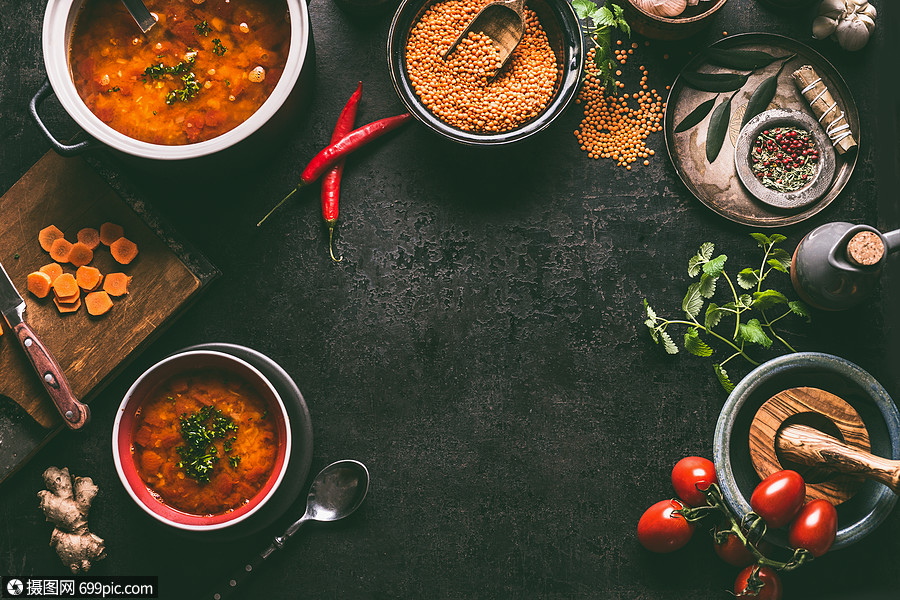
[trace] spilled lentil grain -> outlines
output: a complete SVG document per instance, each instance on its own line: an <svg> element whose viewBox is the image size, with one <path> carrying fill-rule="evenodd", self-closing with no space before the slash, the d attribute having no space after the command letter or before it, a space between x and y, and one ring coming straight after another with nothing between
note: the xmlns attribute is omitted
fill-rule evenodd
<svg viewBox="0 0 900 600"><path fill-rule="evenodd" d="M579 127L574 133L579 142L581 150L587 152L590 158L615 160L618 166L631 170L631 164L642 159L644 166L649 165L649 158L656 153L645 144L648 135L662 130L662 121L665 105L655 89L649 89L648 79L649 73L644 67L640 67L642 75L637 92L620 96L609 94L596 75L594 64L594 48L588 52L585 80L575 102L584 106L584 116ZM616 50L616 60L624 65L630 56L625 50ZM623 88L624 84L618 83L618 88ZM634 44L630 52L638 45ZM629 99L634 102L629 106Z"/></svg>
<svg viewBox="0 0 900 600"><path fill-rule="evenodd" d="M424 105L438 118L450 125L466 131L494 133L515 129L538 116L552 98L559 75L556 57L534 11L525 8L526 19L524 37L502 70L494 77L500 62L498 49L490 39L480 33L470 32L446 60L441 57L488 0L448 0L431 5L412 29L406 47L406 64L412 85Z"/></svg>

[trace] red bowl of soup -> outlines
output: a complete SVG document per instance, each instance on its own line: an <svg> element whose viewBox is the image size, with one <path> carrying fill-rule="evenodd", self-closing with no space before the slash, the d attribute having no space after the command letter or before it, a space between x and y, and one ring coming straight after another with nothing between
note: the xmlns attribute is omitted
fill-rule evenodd
<svg viewBox="0 0 900 600"><path fill-rule="evenodd" d="M221 159L223 151L244 148L240 155L250 158L281 136L310 97L314 56L308 7L304 0L203 0L145 0L158 22L144 35L118 0L50 0L45 14L42 43L49 84L32 100L31 113L56 150L63 154L75 154L93 147L107 147L129 156L152 161L188 161L210 156ZM89 140L71 145L56 140L38 115L38 105L53 91L66 112L89 135Z"/></svg>
<svg viewBox="0 0 900 600"><path fill-rule="evenodd" d="M261 509L274 494L287 471L291 447L290 423L284 403L271 383L255 367L236 357L220 352L200 350L180 353L162 360L139 377L125 395L115 419L112 439L114 460L118 474L127 492L144 511L161 522L183 530L206 531L221 529L245 520Z"/></svg>

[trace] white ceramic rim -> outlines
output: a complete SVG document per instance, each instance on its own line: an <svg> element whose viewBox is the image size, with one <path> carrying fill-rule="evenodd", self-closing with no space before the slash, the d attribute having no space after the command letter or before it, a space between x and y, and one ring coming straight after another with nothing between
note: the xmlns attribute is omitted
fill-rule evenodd
<svg viewBox="0 0 900 600"><path fill-rule="evenodd" d="M50 0L45 13L42 34L42 46L47 75L54 92L64 109L83 130L98 141L121 152L142 158L161 160L181 160L201 157L221 151L242 141L262 127L286 101L298 81L307 53L311 31L307 3L303 0L284 0L290 15L291 37L288 56L283 73L271 94L259 109L245 121L233 129L209 140L187 145L165 145L148 143L127 136L110 127L93 114L84 103L76 90L69 67L68 54L70 34L76 18L85 0Z"/></svg>
<svg viewBox="0 0 900 600"><path fill-rule="evenodd" d="M209 350L193 350L172 355L156 363L144 372L128 389L117 411L112 432L112 451L116 470L119 478L125 489L138 506L153 518L167 525L184 530L197 532L210 531L232 526L248 518L265 505L278 489L288 469L291 455L292 436L289 418L283 400L269 380L257 369L242 359L227 353ZM235 519L211 525L187 525L170 520L150 510L133 490L127 479L122 467L122 458L118 451L118 439L122 417L131 398L142 382L166 364L199 356L211 356L233 362L253 373L268 389L276 400L285 423L285 459L273 486L253 509Z"/></svg>

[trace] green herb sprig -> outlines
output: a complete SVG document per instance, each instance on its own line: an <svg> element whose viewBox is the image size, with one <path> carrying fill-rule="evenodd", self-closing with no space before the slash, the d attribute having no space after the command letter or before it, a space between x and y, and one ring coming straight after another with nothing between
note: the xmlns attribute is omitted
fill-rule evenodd
<svg viewBox="0 0 900 600"><path fill-rule="evenodd" d="M226 454L231 454L238 427L231 418L212 406L204 406L202 409L191 414L183 414L180 418L180 431L185 444L176 448L181 459L177 466L184 470L185 474L202 484L209 482L213 470L220 457L214 441L225 438L223 449ZM241 461L239 456L230 456L229 461L233 468Z"/></svg>
<svg viewBox="0 0 900 600"><path fill-rule="evenodd" d="M212 52L218 56L222 56L226 53L227 49L222 43L218 37L212 40L214 46Z"/></svg>
<svg viewBox="0 0 900 600"><path fill-rule="evenodd" d="M714 339L726 347L727 357L713 364L713 370L724 389L729 392L735 388L724 367L730 361L739 355L754 366L761 364L748 353L751 346L759 346L769 350L776 340L790 352L797 351L777 333L774 326L779 321L791 314L811 320L809 308L802 302L788 299L784 294L774 289L763 289L763 283L772 272L789 273L791 256L785 249L774 247L787 238L781 234L767 236L761 233L751 233L752 237L763 251L760 267L740 269L733 282L725 270L727 256L723 254L714 257L715 247L710 241L702 244L697 254L688 260L688 275L692 278L700 276L699 280L690 284L681 305L687 319L668 319L660 317L644 299L644 321L654 342L662 345L667 353L676 354L680 351L668 331L670 325L683 325L689 327L684 336L684 347L692 354L702 357L711 357L715 350L701 337L701 333ZM715 294L720 281L724 281L730 293L729 301L722 305L710 301ZM734 325L729 333L720 333L723 323L733 317ZM781 313L775 317L769 316L776 308ZM738 288L753 292L740 293Z"/></svg>
<svg viewBox="0 0 900 600"><path fill-rule="evenodd" d="M166 105L172 105L177 101L187 102L199 93L200 87L198 82L194 73L192 72L182 76L183 87L169 92L165 98Z"/></svg>
<svg viewBox="0 0 900 600"><path fill-rule="evenodd" d="M194 27L198 34L207 37L211 30L209 23L205 20L195 24Z"/></svg>
<svg viewBox="0 0 900 600"><path fill-rule="evenodd" d="M597 76L603 86L614 94L617 90L616 80L614 76L614 59L612 49L612 31L618 29L630 37L631 31L629 26L624 17L623 8L606 0L600 7L591 0L572 0L572 6L578 18L582 23L582 30L594 44L595 48L593 61Z"/></svg>

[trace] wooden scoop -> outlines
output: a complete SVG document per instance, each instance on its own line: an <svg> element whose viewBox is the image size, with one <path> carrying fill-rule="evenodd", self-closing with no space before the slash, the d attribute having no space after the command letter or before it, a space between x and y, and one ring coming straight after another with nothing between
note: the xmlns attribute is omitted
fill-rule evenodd
<svg viewBox="0 0 900 600"><path fill-rule="evenodd" d="M887 486L896 494L900 494L900 461L889 460L848 445L833 437L811 427L797 424L788 426L777 434L777 448L785 458L806 465L824 466L841 473L857 475L880 482Z"/></svg>
<svg viewBox="0 0 900 600"><path fill-rule="evenodd" d="M470 31L481 32L493 41L499 48L500 62L497 73L505 66L516 47L522 39L524 32L524 0L499 0L488 4L480 10L469 24L456 39L443 56L445 60L456 48L461 40L465 39Z"/></svg>

